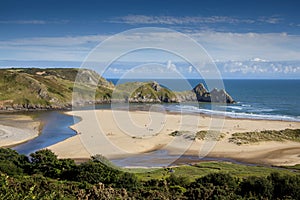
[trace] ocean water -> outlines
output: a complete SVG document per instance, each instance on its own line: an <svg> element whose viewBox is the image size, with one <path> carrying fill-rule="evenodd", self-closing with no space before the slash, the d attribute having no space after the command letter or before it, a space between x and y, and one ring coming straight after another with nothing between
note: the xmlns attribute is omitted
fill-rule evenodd
<svg viewBox="0 0 300 200"><path fill-rule="evenodd" d="M212 107L210 103L182 104L164 104L165 108L170 111L187 112L222 115L234 118L261 119L293 121L300 121L300 80L223 80L225 90L232 96L237 103L226 105L219 105L217 104ZM200 82L204 84L206 83L202 80L192 79L187 80L191 87L187 87L182 81L174 80L163 80L159 79L154 81L156 81L165 86L170 88L175 91L180 91L193 88ZM115 84L130 81L148 81L140 79L129 80L107 79Z"/></svg>

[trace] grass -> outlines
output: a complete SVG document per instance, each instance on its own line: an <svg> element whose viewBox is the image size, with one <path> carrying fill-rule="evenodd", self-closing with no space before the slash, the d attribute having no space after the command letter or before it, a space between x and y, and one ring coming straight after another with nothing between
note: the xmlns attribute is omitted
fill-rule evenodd
<svg viewBox="0 0 300 200"><path fill-rule="evenodd" d="M293 166L282 166L282 168L289 169L294 171L300 173L300 164L297 164Z"/></svg>
<svg viewBox="0 0 300 200"><path fill-rule="evenodd" d="M207 130L209 131L201 130L203 131L198 131L196 134L196 138L200 140L209 139L210 139L214 140L219 141L225 137L225 134L223 133L218 132L220 131Z"/></svg>
<svg viewBox="0 0 300 200"><path fill-rule="evenodd" d="M152 170L141 168L133 169L135 168L126 169L126 171L135 173L140 180L145 181L153 179L165 179L174 173L175 175L184 177L188 177L189 181L193 181L197 178L199 178L211 173L221 172L223 173L227 173L234 176L241 178L252 176L257 176L264 177L268 176L271 172L279 172L280 174L284 174L293 175L300 174L299 172L292 172L291 170L261 166L250 166L238 164L227 162L221 162L215 161L213 162L202 162L197 164L191 165L183 165L178 167L163 168L152 169ZM171 168L174 170L171 173Z"/></svg>
<svg viewBox="0 0 300 200"><path fill-rule="evenodd" d="M78 69L68 69L70 68L63 69L59 68L53 69L48 69L28 68L26 69L0 69L0 101L4 101L5 106L20 105L37 105L46 106L50 105L57 106L62 106L71 103L74 84L74 80L80 80L76 88L80 87L81 95L92 95L92 98L96 96L96 100L110 98L114 86L98 75L97 73L90 70L86 70L83 75L77 78ZM97 82L98 79L100 84L96 87L91 84Z"/></svg>
<svg viewBox="0 0 300 200"><path fill-rule="evenodd" d="M149 101L150 99L154 102L164 102L169 100L174 101L176 100L176 95L170 90L161 86L158 91L153 88L153 82L127 82L129 83L125 83L117 85L114 94L113 98L116 99L127 99L143 101L148 99Z"/></svg>
<svg viewBox="0 0 300 200"><path fill-rule="evenodd" d="M204 130L198 131L194 136L191 132L187 131L180 131L176 130L169 134L169 135L174 137L179 136L183 136L187 139L196 140L194 139L202 140L209 139L217 141L219 141L226 136L225 135L225 134L218 132L220 131L216 131L208 130L209 131Z"/></svg>
<svg viewBox="0 0 300 200"><path fill-rule="evenodd" d="M238 145L256 143L264 141L287 141L285 140L291 141L300 142L300 129L286 129L278 131L274 130L269 130L258 132L252 132L236 133L232 134L232 135L229 139L229 141Z"/></svg>

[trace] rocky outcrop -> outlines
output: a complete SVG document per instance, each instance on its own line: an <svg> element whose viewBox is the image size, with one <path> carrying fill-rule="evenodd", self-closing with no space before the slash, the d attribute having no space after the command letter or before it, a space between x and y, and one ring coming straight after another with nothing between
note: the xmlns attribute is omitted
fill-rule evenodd
<svg viewBox="0 0 300 200"><path fill-rule="evenodd" d="M125 97L124 100L131 103L161 103L184 102L206 102L227 103L233 103L235 102L231 96L224 90L213 89L211 92L208 92L204 85L201 83L199 84L190 91L174 92L160 85L156 82L143 83L132 83L132 86L130 83L126 83L126 88L122 87L122 91L127 91L128 98ZM132 91L125 89L135 85L136 85Z"/></svg>
<svg viewBox="0 0 300 200"><path fill-rule="evenodd" d="M228 103L235 103L235 102L231 96L223 89L219 90L215 88L210 92L210 96L211 102Z"/></svg>
<svg viewBox="0 0 300 200"><path fill-rule="evenodd" d="M190 91L176 92L176 94L178 102L191 102L195 101L202 102L207 102L226 103L235 103L235 102L231 96L224 90L223 89L219 90L215 88L210 92L208 92L208 91L202 83L200 83L191 90Z"/></svg>
<svg viewBox="0 0 300 200"><path fill-rule="evenodd" d="M199 84L193 88L193 90L196 95L197 101L202 102L209 102L211 101L210 94L206 89L202 83Z"/></svg>
<svg viewBox="0 0 300 200"><path fill-rule="evenodd" d="M197 99L197 101L202 102L208 102L225 103L233 103L235 102L231 96L223 89L219 90L215 88L210 92L208 92L202 83L198 84L193 90L195 92Z"/></svg>
<svg viewBox="0 0 300 200"><path fill-rule="evenodd" d="M130 96L126 101L130 103L167 103L178 102L176 96L173 92L162 86L156 82L151 82L147 83L141 83L141 86L140 86L128 95Z"/></svg>

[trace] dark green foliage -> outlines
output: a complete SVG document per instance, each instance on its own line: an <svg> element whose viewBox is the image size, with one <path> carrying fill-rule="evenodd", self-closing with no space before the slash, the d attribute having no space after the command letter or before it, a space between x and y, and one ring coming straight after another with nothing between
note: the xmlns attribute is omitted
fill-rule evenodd
<svg viewBox="0 0 300 200"><path fill-rule="evenodd" d="M29 165L29 161L27 157L23 155L19 155L16 151L10 149L0 148L0 172L5 173L9 175L16 175L24 173L22 172L28 170Z"/></svg>
<svg viewBox="0 0 300 200"><path fill-rule="evenodd" d="M241 195L249 198L255 196L259 197L263 199L271 199L273 191L272 182L268 179L264 177L248 177L241 182L239 190Z"/></svg>
<svg viewBox="0 0 300 200"><path fill-rule="evenodd" d="M300 175L294 176L286 176L281 175L278 173L273 173L267 178L270 180L273 187L273 199L300 199Z"/></svg>
<svg viewBox="0 0 300 200"><path fill-rule="evenodd" d="M82 182L84 182L84 181L92 184L99 183L99 182L104 183L110 184L111 183L116 183L118 179L118 177L121 172L111 168L105 165L100 162L89 161L85 163L83 163L78 166L71 172L72 176L68 179L71 180Z"/></svg>
<svg viewBox="0 0 300 200"><path fill-rule="evenodd" d="M228 174L222 173L214 173L195 180L195 182L191 183L186 193L187 197L188 195L190 200L191 199L235 199L237 195L235 193L238 184L238 180L234 177Z"/></svg>
<svg viewBox="0 0 300 200"><path fill-rule="evenodd" d="M41 174L44 176L52 178L60 178L65 179L70 176L72 176L71 172L76 166L74 160L68 159L58 159L56 155L51 151L47 149L43 149L31 154L31 168L29 172L31 174Z"/></svg>
<svg viewBox="0 0 300 200"><path fill-rule="evenodd" d="M188 178L189 177L179 176L178 176L173 173L166 179L168 184L171 186L180 186L184 187L188 186L190 182Z"/></svg>
<svg viewBox="0 0 300 200"><path fill-rule="evenodd" d="M126 173L122 173L119 177L117 182L116 183L116 187L123 188L125 188L130 191L133 190L137 189L140 185L140 184L137 178L134 174L125 172Z"/></svg>
<svg viewBox="0 0 300 200"><path fill-rule="evenodd" d="M139 180L135 174L122 171L118 168L113 166L106 158L100 155L93 156L92 159L87 162L77 165L70 159L58 159L56 155L49 150L41 150L31 154L30 162L25 155L19 155L16 151L0 148L0 199L90 199L216 199L290 199L300 199L300 174L291 175L284 173L274 173L264 176L250 176L242 178L238 178L227 173L212 173L196 179L191 182L188 175L176 175L178 170L174 171L166 178L143 181Z"/></svg>
<svg viewBox="0 0 300 200"><path fill-rule="evenodd" d="M32 173L40 173L47 177L56 178L60 176L61 172L60 165L60 161L58 160L56 155L52 152L50 150L44 149L45 150L40 150L36 152L31 154L32 169Z"/></svg>

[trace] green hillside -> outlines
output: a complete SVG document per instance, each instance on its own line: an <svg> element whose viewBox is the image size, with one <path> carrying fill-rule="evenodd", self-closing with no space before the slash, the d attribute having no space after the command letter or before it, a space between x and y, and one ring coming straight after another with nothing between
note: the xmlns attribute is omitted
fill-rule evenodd
<svg viewBox="0 0 300 200"><path fill-rule="evenodd" d="M189 91L175 92L153 81L149 82L128 82L115 86L102 77L94 71L86 69L64 68L50 68L46 69L32 68L12 68L10 69L0 69L0 110L17 110L40 109L61 109L70 107L72 102L77 106L81 106L87 104L109 103L111 100L116 101L135 103L160 103L183 102L194 102L198 101L211 102L211 94L206 90L202 84L198 84L194 89ZM224 90L212 90L215 91L214 97L226 97L226 103L234 103L234 100Z"/></svg>
<svg viewBox="0 0 300 200"><path fill-rule="evenodd" d="M117 85L113 94L113 98L116 99L120 99L131 102L136 103L159 103L164 102L168 103L173 102L177 102L177 98L175 94L170 90L162 86L155 82L130 82L118 85Z"/></svg>
<svg viewBox="0 0 300 200"><path fill-rule="evenodd" d="M64 108L70 105L72 98L74 83L78 73L79 69L67 68L46 69L30 68L20 69L0 69L0 108L8 110L11 109L19 110L26 109L51 108ZM84 70L79 79L80 84L76 85L83 89L88 90L92 88L92 85L96 83L97 87L95 97L96 95L97 100L104 100L110 97L114 86L99 76L96 72L89 70ZM98 86L97 84L97 80L99 80Z"/></svg>

